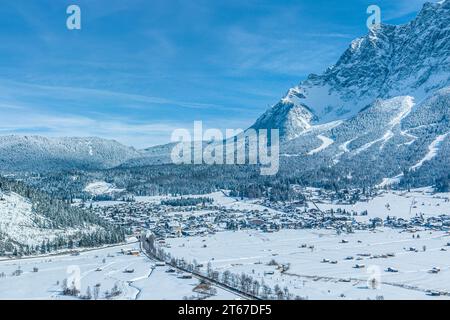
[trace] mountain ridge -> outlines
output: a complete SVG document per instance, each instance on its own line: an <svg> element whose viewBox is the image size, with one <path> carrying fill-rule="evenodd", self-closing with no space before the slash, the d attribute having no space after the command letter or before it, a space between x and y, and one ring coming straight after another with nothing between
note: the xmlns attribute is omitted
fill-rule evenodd
<svg viewBox="0 0 450 320"><path fill-rule="evenodd" d="M139 151L131 147L125 146L114 140L110 140L94 137L71 137L51 138L40 136L30 136L8 135L6 136L0 136L0 171L6 172L10 170L16 171L20 170L27 171L37 170L41 171L84 168L103 169L115 167L130 159L140 155Z"/></svg>

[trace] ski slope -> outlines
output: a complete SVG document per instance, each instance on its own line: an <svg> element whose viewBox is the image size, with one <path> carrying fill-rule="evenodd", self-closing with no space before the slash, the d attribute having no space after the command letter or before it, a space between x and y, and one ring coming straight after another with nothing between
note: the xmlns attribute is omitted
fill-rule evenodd
<svg viewBox="0 0 450 320"><path fill-rule="evenodd" d="M427 154L415 165L410 168L411 171L414 171L422 167L425 162L430 161L436 157L438 153L440 144L446 139L449 134L450 133L446 133L437 137L429 146L428 149L429 150Z"/></svg>
<svg viewBox="0 0 450 320"><path fill-rule="evenodd" d="M308 155L313 155L318 153L326 149L334 143L334 140L331 139L322 135L318 135L317 138L318 138L322 141L322 145L315 149L309 152Z"/></svg>

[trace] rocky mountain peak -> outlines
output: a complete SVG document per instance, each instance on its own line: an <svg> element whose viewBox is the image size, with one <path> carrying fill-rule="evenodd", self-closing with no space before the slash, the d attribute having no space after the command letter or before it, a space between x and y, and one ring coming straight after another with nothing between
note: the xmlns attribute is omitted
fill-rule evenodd
<svg viewBox="0 0 450 320"><path fill-rule="evenodd" d="M335 65L329 68L321 75L311 75L297 86L293 88L271 109L266 112L255 124L252 128L274 128L278 125L283 140L293 139L313 125L347 119L355 115L362 109L377 99L388 99L399 96L410 96L418 100L422 100L440 89L450 85L450 25L450 0L437 3L426 3L416 18L407 24L397 26L385 25L370 30L366 36L353 40Z"/></svg>

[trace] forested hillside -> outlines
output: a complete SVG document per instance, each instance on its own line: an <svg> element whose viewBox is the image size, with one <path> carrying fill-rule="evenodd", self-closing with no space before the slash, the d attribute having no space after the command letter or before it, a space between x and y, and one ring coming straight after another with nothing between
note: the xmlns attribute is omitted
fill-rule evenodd
<svg viewBox="0 0 450 320"><path fill-rule="evenodd" d="M65 201L53 198L46 193L30 187L22 182L0 177L0 256L7 254L21 255L42 254L57 250L79 247L92 247L107 244L118 243L124 241L125 235L123 230L111 225L91 212L74 207Z"/></svg>

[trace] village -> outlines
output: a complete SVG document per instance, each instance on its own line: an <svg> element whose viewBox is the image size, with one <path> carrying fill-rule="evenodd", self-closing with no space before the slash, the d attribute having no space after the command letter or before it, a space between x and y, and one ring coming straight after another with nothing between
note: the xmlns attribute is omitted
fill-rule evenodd
<svg viewBox="0 0 450 320"><path fill-rule="evenodd" d="M212 198L195 196L189 197L177 197L178 201L168 201L163 198L150 201L138 197L135 201L98 203L89 204L90 208L98 215L129 230L133 235L138 235L145 231L150 231L160 238L174 238L209 235L224 231L251 230L257 230L266 233L271 233L287 229L324 229L335 230L337 234L346 233L351 233L357 230L371 230L382 227L400 229L406 232L414 232L420 229L427 229L443 231L450 231L450 213L447 209L450 201L445 197L436 197L432 198L436 203L432 209L441 208L442 214L430 215L421 211L421 206L425 207L425 202L421 203L417 200L409 200L412 208L404 208L410 215L400 214L388 203L383 206L387 213L377 216L369 214L368 210L354 210L349 207L353 201L351 197L341 199L333 205L327 205L324 199L328 199L330 195L316 194L311 196L309 201L274 202L264 199L256 201L247 201L229 197L223 192L219 198L216 193ZM369 199L358 200L362 203L369 203ZM88 206L85 202L80 206Z"/></svg>

